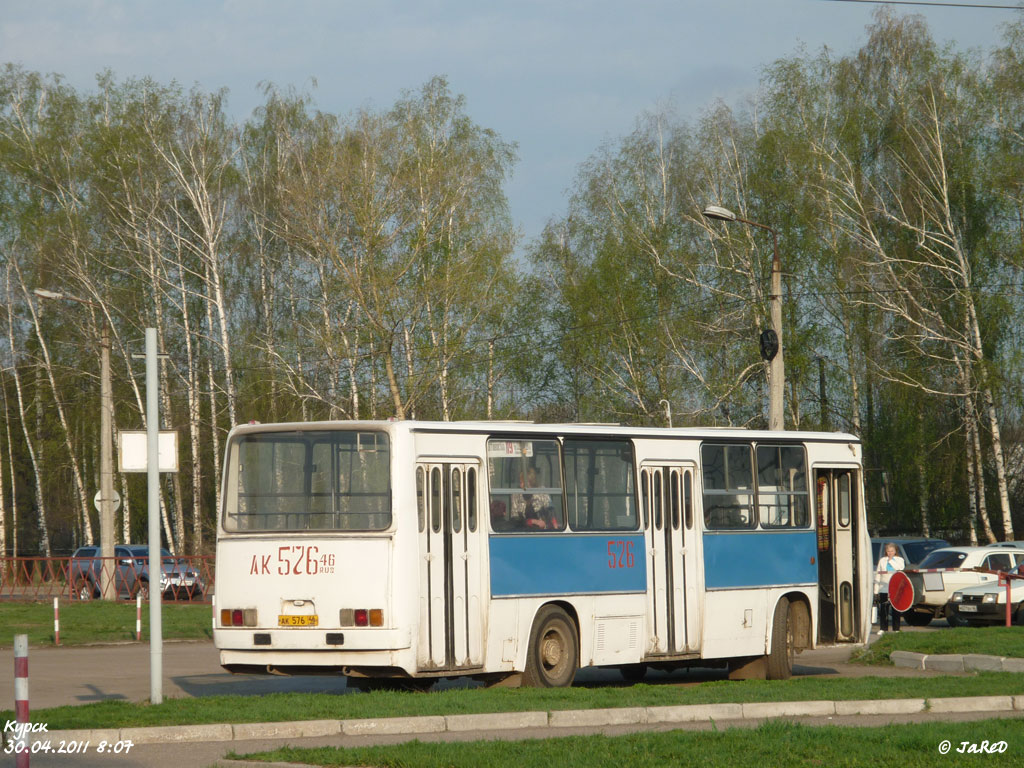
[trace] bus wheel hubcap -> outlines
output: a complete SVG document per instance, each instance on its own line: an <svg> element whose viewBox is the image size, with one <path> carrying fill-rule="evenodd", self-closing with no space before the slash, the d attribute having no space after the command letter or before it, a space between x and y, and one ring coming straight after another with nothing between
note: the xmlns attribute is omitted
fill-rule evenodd
<svg viewBox="0 0 1024 768"><path fill-rule="evenodd" d="M545 665L549 667L553 667L560 663L564 653L561 638L555 633L550 633L545 639L543 643L542 656Z"/></svg>

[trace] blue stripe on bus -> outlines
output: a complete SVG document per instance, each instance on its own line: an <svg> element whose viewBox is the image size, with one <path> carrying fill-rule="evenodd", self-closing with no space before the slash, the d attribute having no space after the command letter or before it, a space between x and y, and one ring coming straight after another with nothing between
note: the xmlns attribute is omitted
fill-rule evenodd
<svg viewBox="0 0 1024 768"><path fill-rule="evenodd" d="M816 583L818 578L816 559L818 555L815 530L796 532L741 532L703 533L703 553L706 589L748 587Z"/></svg>
<svg viewBox="0 0 1024 768"><path fill-rule="evenodd" d="M644 539L643 534L561 535L549 534L534 535L490 536L490 551L491 594L496 597L564 593L641 592L646 591L646 572Z"/></svg>

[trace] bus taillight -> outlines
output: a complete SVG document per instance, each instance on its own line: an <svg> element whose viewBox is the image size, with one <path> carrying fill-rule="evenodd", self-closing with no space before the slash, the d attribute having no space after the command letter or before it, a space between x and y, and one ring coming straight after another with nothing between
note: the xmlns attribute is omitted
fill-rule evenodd
<svg viewBox="0 0 1024 768"><path fill-rule="evenodd" d="M222 609L220 613L221 622L221 626L225 627L238 626L253 627L257 625L257 613L255 609L247 609L243 610L239 609Z"/></svg>
<svg viewBox="0 0 1024 768"><path fill-rule="evenodd" d="M382 609L362 609L341 609L339 618L341 626L372 627L383 627L383 613Z"/></svg>

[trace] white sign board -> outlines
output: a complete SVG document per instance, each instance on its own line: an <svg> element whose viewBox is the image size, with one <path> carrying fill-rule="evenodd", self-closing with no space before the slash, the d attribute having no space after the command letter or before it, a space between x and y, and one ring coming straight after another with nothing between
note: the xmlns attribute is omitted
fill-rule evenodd
<svg viewBox="0 0 1024 768"><path fill-rule="evenodd" d="M148 467L147 458L148 441L147 432L143 430L137 431L119 431L119 472L147 472ZM158 436L158 472L179 472L178 459L177 431L161 431Z"/></svg>
<svg viewBox="0 0 1024 768"><path fill-rule="evenodd" d="M510 458L533 457L533 445L532 441L503 441L489 440L487 444L488 458Z"/></svg>

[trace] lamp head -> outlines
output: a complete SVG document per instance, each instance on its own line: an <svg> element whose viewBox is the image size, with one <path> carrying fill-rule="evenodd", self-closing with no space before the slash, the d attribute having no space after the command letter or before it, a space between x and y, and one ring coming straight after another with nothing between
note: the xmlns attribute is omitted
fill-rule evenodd
<svg viewBox="0 0 1024 768"><path fill-rule="evenodd" d="M707 218L726 221L736 221L736 215L730 210L720 206L709 205L702 211L702 215Z"/></svg>

